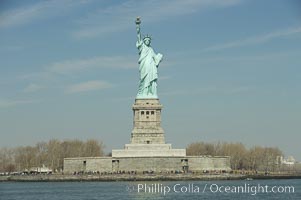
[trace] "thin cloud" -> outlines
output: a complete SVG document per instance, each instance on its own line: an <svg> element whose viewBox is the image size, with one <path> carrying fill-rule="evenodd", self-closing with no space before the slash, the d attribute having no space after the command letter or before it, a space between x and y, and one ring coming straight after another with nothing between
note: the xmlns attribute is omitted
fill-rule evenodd
<svg viewBox="0 0 301 200"><path fill-rule="evenodd" d="M68 87L67 88L65 92L69 94L76 93L86 92L89 91L100 90L110 88L113 86L111 84L105 81L96 80L92 80L92 81L83 82L81 83L72 85Z"/></svg>
<svg viewBox="0 0 301 200"><path fill-rule="evenodd" d="M111 99L114 101L118 101L116 102L123 101L131 101L136 98L134 97L136 96L132 96L130 97L122 97Z"/></svg>
<svg viewBox="0 0 301 200"><path fill-rule="evenodd" d="M49 71L44 70L46 71L34 72L30 73L21 75L17 77L17 79L22 81L25 80L32 80L39 81L44 80L42 81L48 80L52 80L54 78L54 74L49 72Z"/></svg>
<svg viewBox="0 0 301 200"><path fill-rule="evenodd" d="M108 7L102 8L98 10L93 13L88 15L77 21L81 27L73 32L73 36L80 39L83 38L90 38L121 31L129 28L133 26L135 18L138 16L141 16L143 21L146 21L147 23L160 21L168 19L172 17L184 15L191 14L203 9L213 8L220 7L227 7L236 5L242 2L242 0L184 0L176 0L172 1L166 0L140 1L135 1L131 0L120 4Z"/></svg>
<svg viewBox="0 0 301 200"><path fill-rule="evenodd" d="M89 70L102 69L126 69L124 70L131 69L138 69L138 61L137 54L133 56L99 56L91 57L80 59L75 59L63 60L51 63L45 66L44 67L44 71L36 72L22 75L17 78L20 80L52 80L58 75L66 75L73 74ZM176 63L166 60L162 63L162 67L172 66ZM167 79L171 77L162 77L161 80Z"/></svg>
<svg viewBox="0 0 301 200"><path fill-rule="evenodd" d="M270 40L283 37L289 36L295 34L301 33L301 27L293 27L295 28L290 28L285 30L277 31L268 33L264 35L256 36L227 43L218 45L215 45L204 49L203 51L217 51L232 48L244 46L259 44L270 41Z"/></svg>
<svg viewBox="0 0 301 200"><path fill-rule="evenodd" d="M66 60L58 62L56 62L47 67L48 71L53 73L66 74L70 73L77 72L93 68L122 68L124 69L137 68L137 62L135 58L134 57L124 56L110 56L106 57L102 56L97 56L99 57L94 57L90 58L73 60Z"/></svg>
<svg viewBox="0 0 301 200"><path fill-rule="evenodd" d="M1 46L0 48L0 52L7 52L11 53L12 52L16 52L24 49L23 46L17 45L8 45L6 46ZM0 23L1 25L1 20Z"/></svg>
<svg viewBox="0 0 301 200"><path fill-rule="evenodd" d="M30 84L22 90L24 91L22 92L26 93L30 93L35 92L42 89L43 88L45 87L35 84L31 83L33 84Z"/></svg>
<svg viewBox="0 0 301 200"><path fill-rule="evenodd" d="M55 17L58 15L63 15L67 13L65 12L72 8L78 7L83 4L88 2L90 1L83 1L61 0L50 0L48 1L43 1L27 6L22 7L4 12L0 15L0 28L14 27L15 26L27 24L43 19L51 17Z"/></svg>
<svg viewBox="0 0 301 200"><path fill-rule="evenodd" d="M248 86L230 86L226 87L208 86L210 87L197 88L193 88L189 90L181 89L172 91L164 92L159 92L158 95L161 96L186 96L205 95L235 95L244 94L252 91L255 88ZM129 97L121 97L113 99L115 101L125 101L132 100L136 97L132 96L127 96Z"/></svg>
<svg viewBox="0 0 301 200"><path fill-rule="evenodd" d="M36 100L0 100L0 108L4 108L13 107L20 105L29 104L37 102Z"/></svg>
<svg viewBox="0 0 301 200"><path fill-rule="evenodd" d="M163 92L158 94L161 96L179 96L198 95L211 95L209 94L218 95L235 95L249 92L254 89L254 88L247 86L231 86L225 87L209 86L211 87L197 88L189 90L177 90L169 92Z"/></svg>
<svg viewBox="0 0 301 200"><path fill-rule="evenodd" d="M171 79L171 76L159 76L159 80L166 80Z"/></svg>

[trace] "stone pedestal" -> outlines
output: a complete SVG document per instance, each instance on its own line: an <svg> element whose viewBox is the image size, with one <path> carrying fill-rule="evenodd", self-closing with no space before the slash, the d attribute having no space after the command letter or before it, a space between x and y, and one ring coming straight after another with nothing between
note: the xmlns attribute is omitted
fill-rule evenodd
<svg viewBox="0 0 301 200"><path fill-rule="evenodd" d="M185 157L186 155L186 149L172 149L171 144L126 144L124 149L119 150L113 149L112 152L112 157L162 157Z"/></svg>
<svg viewBox="0 0 301 200"><path fill-rule="evenodd" d="M124 149L118 150L112 150L112 157L152 157L165 156L169 157L180 156L186 156L186 149L172 149L171 144L165 144L164 131L161 125L161 114L162 106L159 101L159 99L136 99L134 104L132 108L133 109L134 119L133 128L131 136L131 144L126 144Z"/></svg>
<svg viewBox="0 0 301 200"><path fill-rule="evenodd" d="M134 104L132 108L134 116L133 125L134 127L132 131L131 138L131 144L165 144L164 131L161 125L161 114L162 106L159 102L159 99L136 99Z"/></svg>

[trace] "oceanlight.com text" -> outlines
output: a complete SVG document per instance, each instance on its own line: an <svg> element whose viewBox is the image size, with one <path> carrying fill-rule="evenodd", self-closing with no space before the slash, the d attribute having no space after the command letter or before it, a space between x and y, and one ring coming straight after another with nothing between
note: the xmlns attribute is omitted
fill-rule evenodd
<svg viewBox="0 0 301 200"><path fill-rule="evenodd" d="M295 193L295 187L290 185L271 185L253 184L245 183L241 185L225 185L213 183L207 184L198 184L194 183L184 184L178 183L171 185L160 183L151 183L153 184L145 183L140 183L136 185L126 186L126 190L129 192L145 193L158 194L166 195L170 193L223 193L242 194L246 194L255 195L259 193L267 193L265 194L274 193Z"/></svg>

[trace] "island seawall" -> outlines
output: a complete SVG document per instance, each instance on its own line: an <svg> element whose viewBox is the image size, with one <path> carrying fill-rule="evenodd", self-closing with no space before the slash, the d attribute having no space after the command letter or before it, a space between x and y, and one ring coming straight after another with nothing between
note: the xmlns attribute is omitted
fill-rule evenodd
<svg viewBox="0 0 301 200"><path fill-rule="evenodd" d="M231 174L204 175L188 174L166 174L168 175L156 174L149 175L141 174L120 174L98 175L89 175L83 174L85 175L24 175L0 176L0 182L70 182L75 181L73 182L88 181L103 181L107 182L114 181L199 181L222 180L242 180L247 179L245 180L260 179L301 179L301 174L297 174L293 175L292 174L278 175L253 175Z"/></svg>

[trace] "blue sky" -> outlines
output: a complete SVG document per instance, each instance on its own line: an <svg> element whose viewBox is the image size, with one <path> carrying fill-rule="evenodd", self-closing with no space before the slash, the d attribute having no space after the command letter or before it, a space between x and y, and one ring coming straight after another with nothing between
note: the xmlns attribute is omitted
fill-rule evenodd
<svg viewBox="0 0 301 200"><path fill-rule="evenodd" d="M108 152L113 148L122 148L124 144L129 142L132 128L132 107L138 86L138 54L135 44L136 40L135 17L142 16L141 32L145 34L151 34L153 38L152 45L155 51L164 54L164 59L159 68L158 94L163 107L163 124L166 134L166 141L173 144L174 148L184 148L188 144L195 141L217 142L218 141L241 142L250 147L255 145L278 146L287 155L292 155L300 161L301 77L301 4L296 0L186 0L120 1L90 0L18 1L0 0L0 146L29 145L54 138L63 139L83 139L94 138L104 141Z"/></svg>

